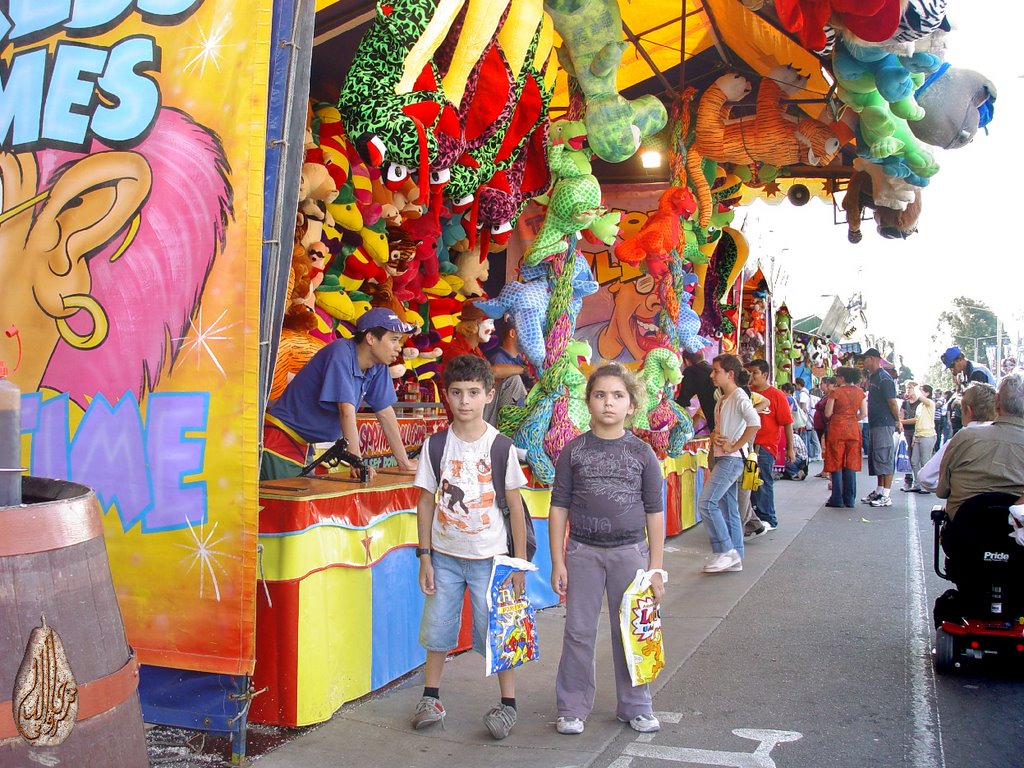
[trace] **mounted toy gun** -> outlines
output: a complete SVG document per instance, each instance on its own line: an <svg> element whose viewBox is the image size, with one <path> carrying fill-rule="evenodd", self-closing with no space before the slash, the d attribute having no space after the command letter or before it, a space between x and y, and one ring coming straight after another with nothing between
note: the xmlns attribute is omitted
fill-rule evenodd
<svg viewBox="0 0 1024 768"><path fill-rule="evenodd" d="M360 482L367 483L369 476L369 470L362 458L356 456L347 450L348 442L345 438L340 438L321 455L302 468L300 476L307 476L314 471L317 466L324 464L330 467L335 467L342 463L358 470Z"/></svg>

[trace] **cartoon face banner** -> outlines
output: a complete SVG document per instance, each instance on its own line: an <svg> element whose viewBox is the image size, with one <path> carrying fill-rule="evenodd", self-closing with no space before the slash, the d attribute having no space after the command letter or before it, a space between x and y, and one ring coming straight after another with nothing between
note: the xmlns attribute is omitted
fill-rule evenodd
<svg viewBox="0 0 1024 768"><path fill-rule="evenodd" d="M21 388L23 461L33 475L65 478L93 487L101 503L111 568L128 636L143 663L232 674L252 671L257 509L258 330L263 159L271 14L271 0L239 4L230 0L11 0L0 7L0 175L3 181L0 226L0 371Z"/></svg>
<svg viewBox="0 0 1024 768"><path fill-rule="evenodd" d="M585 297L577 321L575 338L591 342L595 362L602 360L625 362L642 361L648 350L659 345L656 315L661 308L655 280L639 268L621 262L614 256L613 248L581 239L578 247L585 256L600 287L595 294ZM665 187L659 183L638 185L602 185L603 201L608 210L621 211L620 240L634 236L652 212L657 211L659 198ZM507 279L514 280L522 256L543 221L543 209L532 203L520 219L515 233L508 246Z"/></svg>

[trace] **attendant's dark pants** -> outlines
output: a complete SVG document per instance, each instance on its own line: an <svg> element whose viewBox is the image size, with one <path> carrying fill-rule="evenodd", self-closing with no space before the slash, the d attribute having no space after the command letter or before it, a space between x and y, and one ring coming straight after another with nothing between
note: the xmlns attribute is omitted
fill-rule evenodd
<svg viewBox="0 0 1024 768"><path fill-rule="evenodd" d="M758 517L774 527L778 526L774 501L774 477L773 472L776 460L773 452L765 446L757 445L757 457L762 484L758 490L752 492L751 499Z"/></svg>

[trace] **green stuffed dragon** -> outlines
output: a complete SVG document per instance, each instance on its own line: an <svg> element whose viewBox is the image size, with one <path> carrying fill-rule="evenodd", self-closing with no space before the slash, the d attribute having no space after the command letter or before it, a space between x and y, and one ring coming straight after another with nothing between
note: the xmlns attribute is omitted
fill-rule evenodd
<svg viewBox="0 0 1024 768"><path fill-rule="evenodd" d="M654 96L646 95L629 101L617 92L616 79L618 67L627 45L622 36L622 21L617 0L545 0L544 6L564 44L557 52L560 66L577 81L586 99L585 121L590 146L596 155L607 162L621 162L633 156L639 147L641 139L655 133L666 125L667 115L664 105Z"/></svg>

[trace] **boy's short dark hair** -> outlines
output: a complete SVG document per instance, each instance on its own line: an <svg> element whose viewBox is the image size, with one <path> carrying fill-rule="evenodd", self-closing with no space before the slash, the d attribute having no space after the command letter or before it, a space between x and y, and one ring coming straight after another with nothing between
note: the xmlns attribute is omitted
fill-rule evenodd
<svg viewBox="0 0 1024 768"><path fill-rule="evenodd" d="M770 366L766 360L759 358L755 358L746 363L745 366L748 369L754 368L766 375L770 373Z"/></svg>
<svg viewBox="0 0 1024 768"><path fill-rule="evenodd" d="M515 331L515 325L513 319L508 315L503 315L503 316L495 320L495 330L502 342L507 340L510 331Z"/></svg>
<svg viewBox="0 0 1024 768"><path fill-rule="evenodd" d="M449 389L454 383L477 381L482 383L486 392L493 389L495 385L494 376L490 365L484 358L473 355L466 354L455 357L445 365L443 375L445 390Z"/></svg>
<svg viewBox="0 0 1024 768"><path fill-rule="evenodd" d="M354 343L358 344L362 343L367 335L371 335L378 340L382 339L385 335L393 332L380 326L358 331L354 331L353 338Z"/></svg>
<svg viewBox="0 0 1024 768"><path fill-rule="evenodd" d="M797 377L793 383L797 386L804 387L807 385L806 384L805 380L801 377Z"/></svg>

